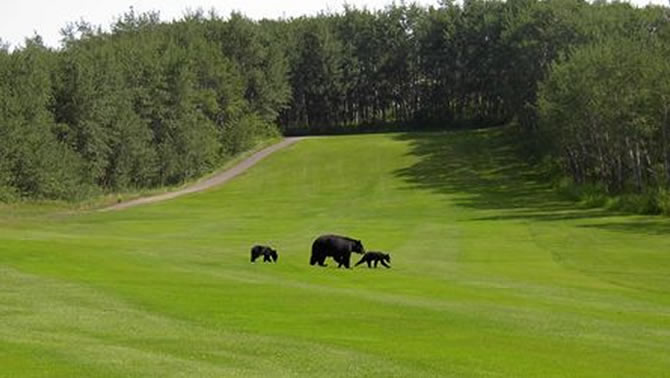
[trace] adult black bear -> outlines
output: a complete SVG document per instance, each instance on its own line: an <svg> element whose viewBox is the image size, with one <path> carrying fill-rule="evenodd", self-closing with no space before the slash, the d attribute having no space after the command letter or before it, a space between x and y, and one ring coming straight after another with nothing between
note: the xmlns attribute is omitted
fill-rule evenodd
<svg viewBox="0 0 670 378"><path fill-rule="evenodd" d="M259 245L256 245L251 248L251 261L253 264L258 257L263 256L263 262L275 262L278 260L278 256L277 251L271 248L271 247Z"/></svg>
<svg viewBox="0 0 670 378"><path fill-rule="evenodd" d="M348 237L336 235L322 235L313 242L310 263L312 265L318 264L321 266L326 266L325 261L326 257L331 257L338 263L338 267L346 266L346 268L350 268L351 252L362 254L365 252L364 248L360 240L353 239Z"/></svg>
<svg viewBox="0 0 670 378"><path fill-rule="evenodd" d="M361 260L354 265L357 266L365 262L366 262L370 269L373 261L374 261L374 267L376 268L379 262L388 269L390 266L386 264L391 262L390 254L378 251L370 251L365 253Z"/></svg>

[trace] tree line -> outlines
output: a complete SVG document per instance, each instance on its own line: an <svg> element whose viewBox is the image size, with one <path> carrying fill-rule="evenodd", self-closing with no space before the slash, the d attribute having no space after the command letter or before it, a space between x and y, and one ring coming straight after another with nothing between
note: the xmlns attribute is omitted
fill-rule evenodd
<svg viewBox="0 0 670 378"><path fill-rule="evenodd" d="M61 49L45 48L38 37L26 41L25 46L16 50L0 49L0 197L73 198L100 192L175 184L210 171L227 158L280 131L286 134L360 131L377 129L446 128L499 125L514 121L519 127L519 142L534 148L528 150L551 160L576 183L598 185L609 193L665 190L670 184L670 65L670 16L665 6L637 8L625 3L587 2L579 0L466 0L461 3L444 0L436 8L400 3L376 11L346 6L343 12L288 19L253 21L236 13L224 18L213 13L193 12L172 23L161 22L157 14L127 12L107 32L82 22L65 27Z"/></svg>
<svg viewBox="0 0 670 378"><path fill-rule="evenodd" d="M224 21L215 17L205 19L202 14L193 14L173 23L161 23L156 13L138 14L130 12L120 18L107 33L82 21L63 29L63 48L56 50L46 48L38 36L26 41L25 47L10 53L6 48L0 51L0 199L23 197L61 199L83 198L100 192L178 184L212 170L232 156L251 147L259 140L278 135L275 120L290 98L286 60L280 46L274 44L257 24L237 14Z"/></svg>

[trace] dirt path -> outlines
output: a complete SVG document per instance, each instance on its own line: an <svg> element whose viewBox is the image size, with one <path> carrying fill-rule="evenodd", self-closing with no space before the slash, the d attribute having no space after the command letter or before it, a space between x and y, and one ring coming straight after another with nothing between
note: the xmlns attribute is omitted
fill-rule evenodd
<svg viewBox="0 0 670 378"><path fill-rule="evenodd" d="M245 171L256 164L262 159L279 150L295 143L303 139L303 137L288 137L278 143L270 146L256 153L229 169L207 179L185 188L176 191L153 196L140 198L125 202L120 203L100 210L103 211L111 211L124 209L140 205L168 200L184 195L205 190L217 186L221 185Z"/></svg>

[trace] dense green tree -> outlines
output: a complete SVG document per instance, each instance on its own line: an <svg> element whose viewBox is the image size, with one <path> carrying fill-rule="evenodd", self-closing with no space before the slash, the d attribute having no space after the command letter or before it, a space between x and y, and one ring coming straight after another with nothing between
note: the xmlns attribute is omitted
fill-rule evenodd
<svg viewBox="0 0 670 378"><path fill-rule="evenodd" d="M595 44L587 45L575 51L570 59L555 66L549 78L542 86L540 111L543 128L548 132L566 168L577 182L600 182L609 192L620 192L626 190L641 192L651 188L665 187L669 184L668 145L669 106L667 101L670 97L670 67L667 62L669 57L649 43L644 43L640 40L623 37L612 37Z"/></svg>
<svg viewBox="0 0 670 378"><path fill-rule="evenodd" d="M340 122L337 110L342 99L341 45L332 29L331 18L327 18L308 19L304 18L294 21L295 45L290 46L290 80L293 90L293 100L285 118L287 122L294 123L299 127L310 127L321 129L331 126L337 126Z"/></svg>
<svg viewBox="0 0 670 378"><path fill-rule="evenodd" d="M25 41L25 48L9 55L6 51L0 52L0 122L0 197L8 197L71 198L83 195L87 187L82 177L82 160L65 144L58 141L53 132L57 127L49 108L53 100L50 70L54 57L43 45L41 39L37 37Z"/></svg>
<svg viewBox="0 0 670 378"><path fill-rule="evenodd" d="M176 184L208 172L233 155L252 147L258 140L274 136L280 128L286 133L342 132L400 125L404 128L490 126L516 120L520 127L519 141L562 163L566 173L579 183L597 183L612 192L656 190L670 186L669 109L670 14L667 7L637 8L625 3L587 2L580 0L467 0L461 3L445 0L437 8L397 3L375 11L346 6L342 13L322 13L312 17L255 21L235 12L227 17L196 11L170 23L161 22L157 13L137 13L132 9L117 19L109 32L80 20L63 28L62 48L50 51L37 36L12 52L0 39L0 201L20 197L71 198L99 191L111 191Z"/></svg>

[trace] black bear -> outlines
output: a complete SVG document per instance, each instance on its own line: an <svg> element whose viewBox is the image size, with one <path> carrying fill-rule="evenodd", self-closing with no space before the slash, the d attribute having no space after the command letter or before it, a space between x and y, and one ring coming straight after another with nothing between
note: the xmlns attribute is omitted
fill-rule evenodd
<svg viewBox="0 0 670 378"><path fill-rule="evenodd" d="M251 248L251 261L253 264L258 257L263 256L263 262L276 262L278 259L278 252L270 247L260 245L256 245Z"/></svg>
<svg viewBox="0 0 670 378"><path fill-rule="evenodd" d="M378 251L370 251L365 253L361 260L354 265L357 266L365 262L366 262L370 269L373 261L375 269L380 261L385 268L390 268L390 266L386 264L391 262L390 254Z"/></svg>
<svg viewBox="0 0 670 378"><path fill-rule="evenodd" d="M362 254L365 252L364 248L360 240L353 239L348 237L336 235L321 235L313 243L310 261L310 265L315 265L326 266L325 261L327 257L331 257L338 263L338 267L346 266L346 268L350 268L351 252Z"/></svg>

